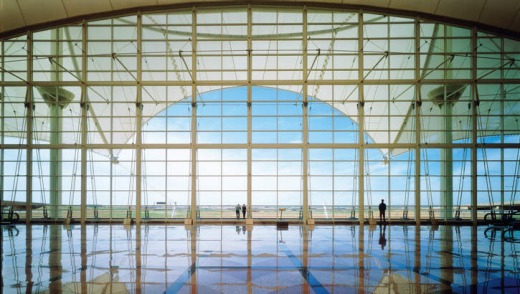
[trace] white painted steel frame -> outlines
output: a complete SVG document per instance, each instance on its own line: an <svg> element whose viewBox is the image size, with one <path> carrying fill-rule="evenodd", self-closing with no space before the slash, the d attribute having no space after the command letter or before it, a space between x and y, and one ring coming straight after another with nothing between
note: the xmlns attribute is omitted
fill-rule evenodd
<svg viewBox="0 0 520 294"><path fill-rule="evenodd" d="M141 217L143 149L180 148L191 148L191 222L197 222L197 150L204 148L239 148L247 149L247 197L248 208L252 206L252 150L256 148L298 148L302 150L302 165L303 221L307 222L309 208L308 171L308 148L355 148L359 154L358 177L359 220L365 220L365 185L365 150L367 146L365 140L365 100L364 85L377 85L382 82L374 79L366 80L366 71L364 67L364 50L358 50L358 80L308 80L309 72L307 44L308 34L307 6L302 7L303 20L302 27L302 79L298 81L253 80L252 9L251 4L247 8L247 81L197 81L197 46L198 38L197 7L192 8L191 57L191 69L187 69L191 74L191 96L193 100L191 111L191 143L172 146L168 144L147 145L142 142L142 127L143 87L160 85L169 86L175 85L186 86L187 82L177 81L158 82L142 80L142 48L142 14L138 12L136 25L137 37L137 75L135 81L127 81L107 82L103 81L91 82L87 80L87 45L88 39L87 22L83 21L81 82L59 81L53 82L33 81L32 76L33 71L32 32L27 33L27 93L26 97L27 143L27 156L26 167L28 176L33 175L32 166L34 160L31 152L43 147L34 145L32 131L33 111L33 87L41 85L81 86L82 127L81 136L81 215L82 224L87 220L86 198L87 150L107 148L106 144L89 144L87 133L89 103L86 92L89 86L131 86L137 89L135 98L136 114L136 143L134 148L123 144L111 144L110 149L134 149L136 155L136 222L141 222ZM263 144L256 146L252 142L252 86L273 85L301 85L303 96L302 144ZM308 98L309 86L322 84L339 85L358 85L358 103L359 127L357 144L308 144ZM233 86L242 85L247 86L248 125L247 134L248 144L222 144L218 145L197 143L197 109L199 94L197 88L206 85ZM478 99L477 84L520 84L517 79L508 79L502 76L500 80L481 81L477 75L477 53L478 31L473 27L471 41L472 48L471 67L471 79L457 79L456 82L471 85L471 96L473 101L472 116L472 143L455 145L448 143L431 144L426 148L471 148L471 170L472 179L471 200L473 208L477 206L477 149L485 147L478 143ZM415 144L396 144L391 147L412 149L415 153L415 216L420 215L421 185L420 151L427 146L421 145L421 123L420 116L422 104L421 98L417 98L414 114L417 126L415 132ZM425 81L421 71L420 37L419 32L421 19L414 19L415 63L415 80L393 80L389 78L381 81L391 84L412 84L415 88L416 97L421 97L421 85L426 83L431 84L446 84L450 79L436 79ZM359 21L358 30L358 48L364 48L364 25L363 12L358 12ZM26 181L27 195L27 223L31 222L32 181ZM50 147L59 149L76 148L68 144L56 144ZM1 86L18 86L24 84L17 82L2 81ZM389 148L386 143L372 143L369 148ZM500 143L496 147L519 148L515 145ZM478 217L474 208L471 214L474 225ZM13 149L17 146L3 144L4 148ZM3 68L1 76L6 76ZM420 218L416 217L416 222L420 223ZM504 116L503 106L500 115Z"/></svg>

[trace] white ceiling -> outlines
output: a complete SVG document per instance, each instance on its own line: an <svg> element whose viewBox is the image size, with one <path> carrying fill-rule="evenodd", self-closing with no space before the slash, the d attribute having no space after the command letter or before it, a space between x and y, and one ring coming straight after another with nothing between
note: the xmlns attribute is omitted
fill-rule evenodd
<svg viewBox="0 0 520 294"><path fill-rule="evenodd" d="M472 26L477 26L489 31L500 34L502 33L514 38L520 38L520 0L312 0L304 3L327 4L348 7L358 7L369 10L374 9L378 11L395 10L398 14L417 15L436 18ZM152 9L163 6L174 5L188 5L196 2L188 0L44 0L0 0L0 39L11 35L24 33L29 29L43 27L81 18L98 17L109 14L128 11L134 9ZM231 3L242 4L248 3L257 4L262 4L263 2L287 4L286 0L272 0L268 1L258 0L242 1L225 1L226 5ZM207 5L213 2L218 4L221 0L205 0L199 3ZM295 0L290 3L297 3L301 0Z"/></svg>

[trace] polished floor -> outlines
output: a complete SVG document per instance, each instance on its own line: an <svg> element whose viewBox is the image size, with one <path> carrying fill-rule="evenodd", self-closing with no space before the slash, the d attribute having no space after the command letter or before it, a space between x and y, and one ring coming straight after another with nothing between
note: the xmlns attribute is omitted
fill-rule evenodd
<svg viewBox="0 0 520 294"><path fill-rule="evenodd" d="M233 225L208 225L194 226L172 225L69 225L2 225L2 289L3 293L451 293L520 293L520 242L515 242L515 235L505 237L498 231L485 231L488 227L455 226L423 227L393 225L381 226L335 225L317 225L313 227L291 225L285 230L272 225L237 226Z"/></svg>

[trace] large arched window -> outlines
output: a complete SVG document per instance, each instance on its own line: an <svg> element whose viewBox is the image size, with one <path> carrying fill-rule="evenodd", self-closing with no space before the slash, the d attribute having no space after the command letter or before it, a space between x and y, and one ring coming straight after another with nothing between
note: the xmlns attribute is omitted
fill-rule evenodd
<svg viewBox="0 0 520 294"><path fill-rule="evenodd" d="M286 208L285 217L303 219L366 219L382 198L388 202L392 218L416 219L435 218L476 220L483 215L468 207L505 205L516 201L519 156L518 125L520 72L518 68L519 42L468 28L422 19L367 12L363 10L321 9L306 6L276 7L250 5L229 8L199 7L151 13L138 13L44 29L1 41L0 77L2 201L28 213L21 216L30 219L55 218L108 219L198 219L233 218L235 204L246 204L250 209L248 218L277 218L280 208Z"/></svg>

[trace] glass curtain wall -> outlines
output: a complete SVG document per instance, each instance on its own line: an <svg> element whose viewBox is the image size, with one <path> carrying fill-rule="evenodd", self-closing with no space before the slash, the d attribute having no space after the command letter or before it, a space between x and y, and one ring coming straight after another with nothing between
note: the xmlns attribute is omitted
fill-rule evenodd
<svg viewBox="0 0 520 294"><path fill-rule="evenodd" d="M214 219L235 218L236 204L247 205L247 218L276 218L338 220L354 220L370 218L383 198L388 205L391 219L478 219L498 204L515 204L519 167L519 68L520 42L468 28L427 20L352 10L257 6L225 8L199 7L152 13L140 13L95 20L86 20L61 27L43 29L0 41L1 185L3 209L15 212L26 221L71 218L84 220L133 218L137 220Z"/></svg>

